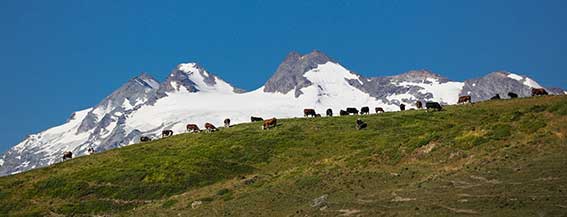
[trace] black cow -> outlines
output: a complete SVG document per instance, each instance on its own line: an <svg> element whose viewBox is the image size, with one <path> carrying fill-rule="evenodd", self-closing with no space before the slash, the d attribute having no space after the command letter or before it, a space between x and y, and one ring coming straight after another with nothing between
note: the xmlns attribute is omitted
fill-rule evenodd
<svg viewBox="0 0 567 217"><path fill-rule="evenodd" d="M330 117L334 116L333 115L333 112L331 108L330 108L326 110L326 115Z"/></svg>
<svg viewBox="0 0 567 217"><path fill-rule="evenodd" d="M356 129L359 130L363 129L367 127L367 124L364 122L359 118L356 121Z"/></svg>
<svg viewBox="0 0 567 217"><path fill-rule="evenodd" d="M342 110L340 110L340 114L339 112L340 116L345 116L350 114L346 111Z"/></svg>
<svg viewBox="0 0 567 217"><path fill-rule="evenodd" d="M405 110L405 106L407 105L403 104L400 104L399 106L401 111L404 111Z"/></svg>
<svg viewBox="0 0 567 217"><path fill-rule="evenodd" d="M259 117L256 117L252 116L251 118L251 122L254 122L263 121L263 118Z"/></svg>
<svg viewBox="0 0 567 217"><path fill-rule="evenodd" d="M93 147L89 147L87 150L87 153L90 155L95 153L96 152L94 148Z"/></svg>
<svg viewBox="0 0 567 217"><path fill-rule="evenodd" d="M361 115L368 114L369 114L369 107L362 107L360 113Z"/></svg>
<svg viewBox="0 0 567 217"><path fill-rule="evenodd" d="M490 99L492 100L497 100L501 99L501 98L499 94L497 94Z"/></svg>
<svg viewBox="0 0 567 217"><path fill-rule="evenodd" d="M518 98L518 95L516 93L510 92L509 91L508 95L511 99Z"/></svg>
<svg viewBox="0 0 567 217"><path fill-rule="evenodd" d="M350 108L346 108L346 112L349 114L353 114L356 115L360 112L355 108L349 107Z"/></svg>
<svg viewBox="0 0 567 217"><path fill-rule="evenodd" d="M228 128L229 126L230 128L230 124L231 120L228 118L227 117L224 121L224 127Z"/></svg>
<svg viewBox="0 0 567 217"><path fill-rule="evenodd" d="M141 136L140 139L141 142L148 142L152 140L150 137L146 136Z"/></svg>
<svg viewBox="0 0 567 217"><path fill-rule="evenodd" d="M171 130L163 130L162 133L162 138L171 136L173 135L173 131Z"/></svg>
<svg viewBox="0 0 567 217"><path fill-rule="evenodd" d="M381 113L385 112L383 108L379 107L376 107L375 110L376 113Z"/></svg>
<svg viewBox="0 0 567 217"><path fill-rule="evenodd" d="M438 102L426 102L426 108L427 110L431 109L439 111L442 111L443 108L442 107Z"/></svg>

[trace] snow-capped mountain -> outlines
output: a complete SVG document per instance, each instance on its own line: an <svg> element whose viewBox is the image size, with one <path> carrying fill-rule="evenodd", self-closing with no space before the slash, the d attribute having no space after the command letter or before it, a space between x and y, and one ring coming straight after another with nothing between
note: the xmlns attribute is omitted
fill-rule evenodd
<svg viewBox="0 0 567 217"><path fill-rule="evenodd" d="M495 72L481 78L468 80L463 82L453 81L432 72L424 70L412 71L395 76L365 77L351 71L318 50L305 55L294 52L290 53L279 66L273 76L260 88L247 92L237 88L195 63L180 63L161 84L146 73L133 78L94 107L75 112L68 121L64 124L30 136L0 156L0 175L8 175L59 162L64 151L72 151L75 156L85 155L89 146L101 151L137 143L142 135L158 137L162 130L170 129L177 133L184 133L186 124L193 123L202 127L206 121L220 126L225 118L230 118L233 123L248 122L251 116L287 118L288 117L302 117L304 108L313 108L322 114L327 108L331 108L336 112L347 107L382 107L388 111L398 110L400 103L407 104L410 109L416 101L436 101L445 104L455 104L459 95L471 95L474 101L485 100L498 93L505 98L507 92L514 92L522 96L529 96L531 87L541 87L538 83L527 77L505 72ZM547 89L551 93L564 94L562 89Z"/></svg>

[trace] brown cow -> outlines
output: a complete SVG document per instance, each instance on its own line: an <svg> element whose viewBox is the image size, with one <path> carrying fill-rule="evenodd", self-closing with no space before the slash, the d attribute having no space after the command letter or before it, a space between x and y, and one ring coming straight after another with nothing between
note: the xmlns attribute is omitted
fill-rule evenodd
<svg viewBox="0 0 567 217"><path fill-rule="evenodd" d="M375 110L376 113L384 113L385 112L383 108L381 107L376 107Z"/></svg>
<svg viewBox="0 0 567 217"><path fill-rule="evenodd" d="M315 117L316 115L316 111L313 109L304 109L304 117L310 117L308 116Z"/></svg>
<svg viewBox="0 0 567 217"><path fill-rule="evenodd" d="M205 128L207 131L208 132L212 132L217 130L217 128L212 124L207 122L206 124L205 122Z"/></svg>
<svg viewBox="0 0 567 217"><path fill-rule="evenodd" d="M264 120L263 124L262 129L265 130L275 127L277 124L277 120L274 116L274 118L266 120Z"/></svg>
<svg viewBox="0 0 567 217"><path fill-rule="evenodd" d="M63 154L63 160L70 159L72 159L72 155L73 155L71 151L65 151Z"/></svg>
<svg viewBox="0 0 567 217"><path fill-rule="evenodd" d="M543 88L532 88L532 96L539 96L548 95L548 92Z"/></svg>
<svg viewBox="0 0 567 217"><path fill-rule="evenodd" d="M163 130L162 133L162 138L171 136L173 135L173 131L171 130Z"/></svg>
<svg viewBox="0 0 567 217"><path fill-rule="evenodd" d="M186 127L187 132L193 133L200 132L200 131L199 127L195 124L187 124Z"/></svg>
<svg viewBox="0 0 567 217"><path fill-rule="evenodd" d="M469 102L467 103L471 103L471 96L469 95L465 96L459 96L458 100L458 104L463 104Z"/></svg>
<svg viewBox="0 0 567 217"><path fill-rule="evenodd" d="M422 109L423 106L421 101L417 101L416 104L415 103L417 109Z"/></svg>
<svg viewBox="0 0 567 217"><path fill-rule="evenodd" d="M230 124L231 120L228 118L227 117L224 121L224 127L228 128L229 126L230 128Z"/></svg>

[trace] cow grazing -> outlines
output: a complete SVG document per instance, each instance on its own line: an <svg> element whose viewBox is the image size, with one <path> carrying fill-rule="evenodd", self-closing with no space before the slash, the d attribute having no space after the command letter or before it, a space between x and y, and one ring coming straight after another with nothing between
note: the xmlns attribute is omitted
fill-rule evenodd
<svg viewBox="0 0 567 217"><path fill-rule="evenodd" d="M442 107L438 102L426 102L426 108L427 110L431 109L439 111L442 111L443 108Z"/></svg>
<svg viewBox="0 0 567 217"><path fill-rule="evenodd" d="M265 130L275 127L277 124L277 120L274 116L274 118L266 120L264 120L263 124L262 129Z"/></svg>
<svg viewBox="0 0 567 217"><path fill-rule="evenodd" d="M331 108L330 108L326 110L326 114L328 117L332 117L333 116L333 112Z"/></svg>
<svg viewBox="0 0 567 217"><path fill-rule="evenodd" d="M407 105L403 104L400 104L399 107L400 107L400 111L405 111L405 106Z"/></svg>
<svg viewBox="0 0 567 217"><path fill-rule="evenodd" d="M471 103L471 96L469 95L465 96L459 96L457 104Z"/></svg>
<svg viewBox="0 0 567 217"><path fill-rule="evenodd" d="M187 124L186 127L187 132L194 133L200 132L200 131L199 127L195 124Z"/></svg>
<svg viewBox="0 0 567 217"><path fill-rule="evenodd" d="M163 130L162 133L162 138L171 136L173 135L173 131L171 130Z"/></svg>
<svg viewBox="0 0 567 217"><path fill-rule="evenodd" d="M543 88L532 88L532 96L539 96L548 95L548 92Z"/></svg>
<svg viewBox="0 0 567 217"><path fill-rule="evenodd" d="M339 115L341 116L345 116L350 114L346 111L342 110L341 109Z"/></svg>
<svg viewBox="0 0 567 217"><path fill-rule="evenodd" d="M359 130L363 129L367 127L367 124L364 122L359 118L356 121L356 129Z"/></svg>
<svg viewBox="0 0 567 217"><path fill-rule="evenodd" d="M315 117L316 115L316 111L313 109L304 109L304 117L310 117L308 116Z"/></svg>
<svg viewBox="0 0 567 217"><path fill-rule="evenodd" d="M415 103L417 109L422 109L422 105L423 106L421 101L417 101L416 104Z"/></svg>
<svg viewBox="0 0 567 217"><path fill-rule="evenodd" d="M252 116L251 118L251 122L254 122L263 121L263 118L259 117L256 117Z"/></svg>
<svg viewBox="0 0 567 217"><path fill-rule="evenodd" d="M509 91L508 95L511 99L518 98L518 95L516 93L510 92Z"/></svg>
<svg viewBox="0 0 567 217"><path fill-rule="evenodd" d="M73 155L71 151L65 151L63 154L63 155L62 159L64 160L68 159L72 159L72 157Z"/></svg>
<svg viewBox="0 0 567 217"><path fill-rule="evenodd" d="M232 121L228 118L227 117L224 121L224 127L229 128L230 127L230 123Z"/></svg>
<svg viewBox="0 0 567 217"><path fill-rule="evenodd" d="M212 124L207 122L206 124L205 122L205 128L207 131L208 132L213 132L217 130L217 128Z"/></svg>
<svg viewBox="0 0 567 217"><path fill-rule="evenodd" d="M383 108L379 107L376 107L375 110L376 113L384 113L385 112Z"/></svg>
<svg viewBox="0 0 567 217"><path fill-rule="evenodd" d="M322 117L321 114L317 114L319 113L315 114L315 117Z"/></svg>
<svg viewBox="0 0 567 217"><path fill-rule="evenodd" d="M491 97L491 100L497 100L501 99L500 95L498 94L494 95L496 96Z"/></svg>
<svg viewBox="0 0 567 217"><path fill-rule="evenodd" d="M148 142L152 140L150 137L146 136L141 136L140 139L141 142Z"/></svg>
<svg viewBox="0 0 567 217"><path fill-rule="evenodd" d="M349 107L350 108L346 108L346 112L349 114L353 114L356 115L360 112L355 108Z"/></svg>
<svg viewBox="0 0 567 217"><path fill-rule="evenodd" d="M369 114L369 107L365 106L367 107L362 107L360 113L361 115L368 114Z"/></svg>

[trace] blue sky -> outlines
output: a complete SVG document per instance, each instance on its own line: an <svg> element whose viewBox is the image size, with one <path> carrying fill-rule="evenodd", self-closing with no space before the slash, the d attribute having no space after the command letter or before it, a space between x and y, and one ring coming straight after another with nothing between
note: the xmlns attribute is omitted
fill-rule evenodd
<svg viewBox="0 0 567 217"><path fill-rule="evenodd" d="M412 69L428 69L455 80L478 77L495 70L506 70L528 75L545 85L567 88L567 73L562 71L567 63L567 12L567 1L557 0L535 1L491 1L418 0L334 1L138 1L47 1L3 0L0 9L0 72L2 77L0 88L0 151L4 151L28 135L64 122L72 112L92 106L132 77L142 72L148 72L161 80L180 62L197 61L212 72L236 86L249 90L259 87L268 79L288 52L293 50L305 53L315 49L325 52L348 68L366 76L399 74Z"/></svg>

